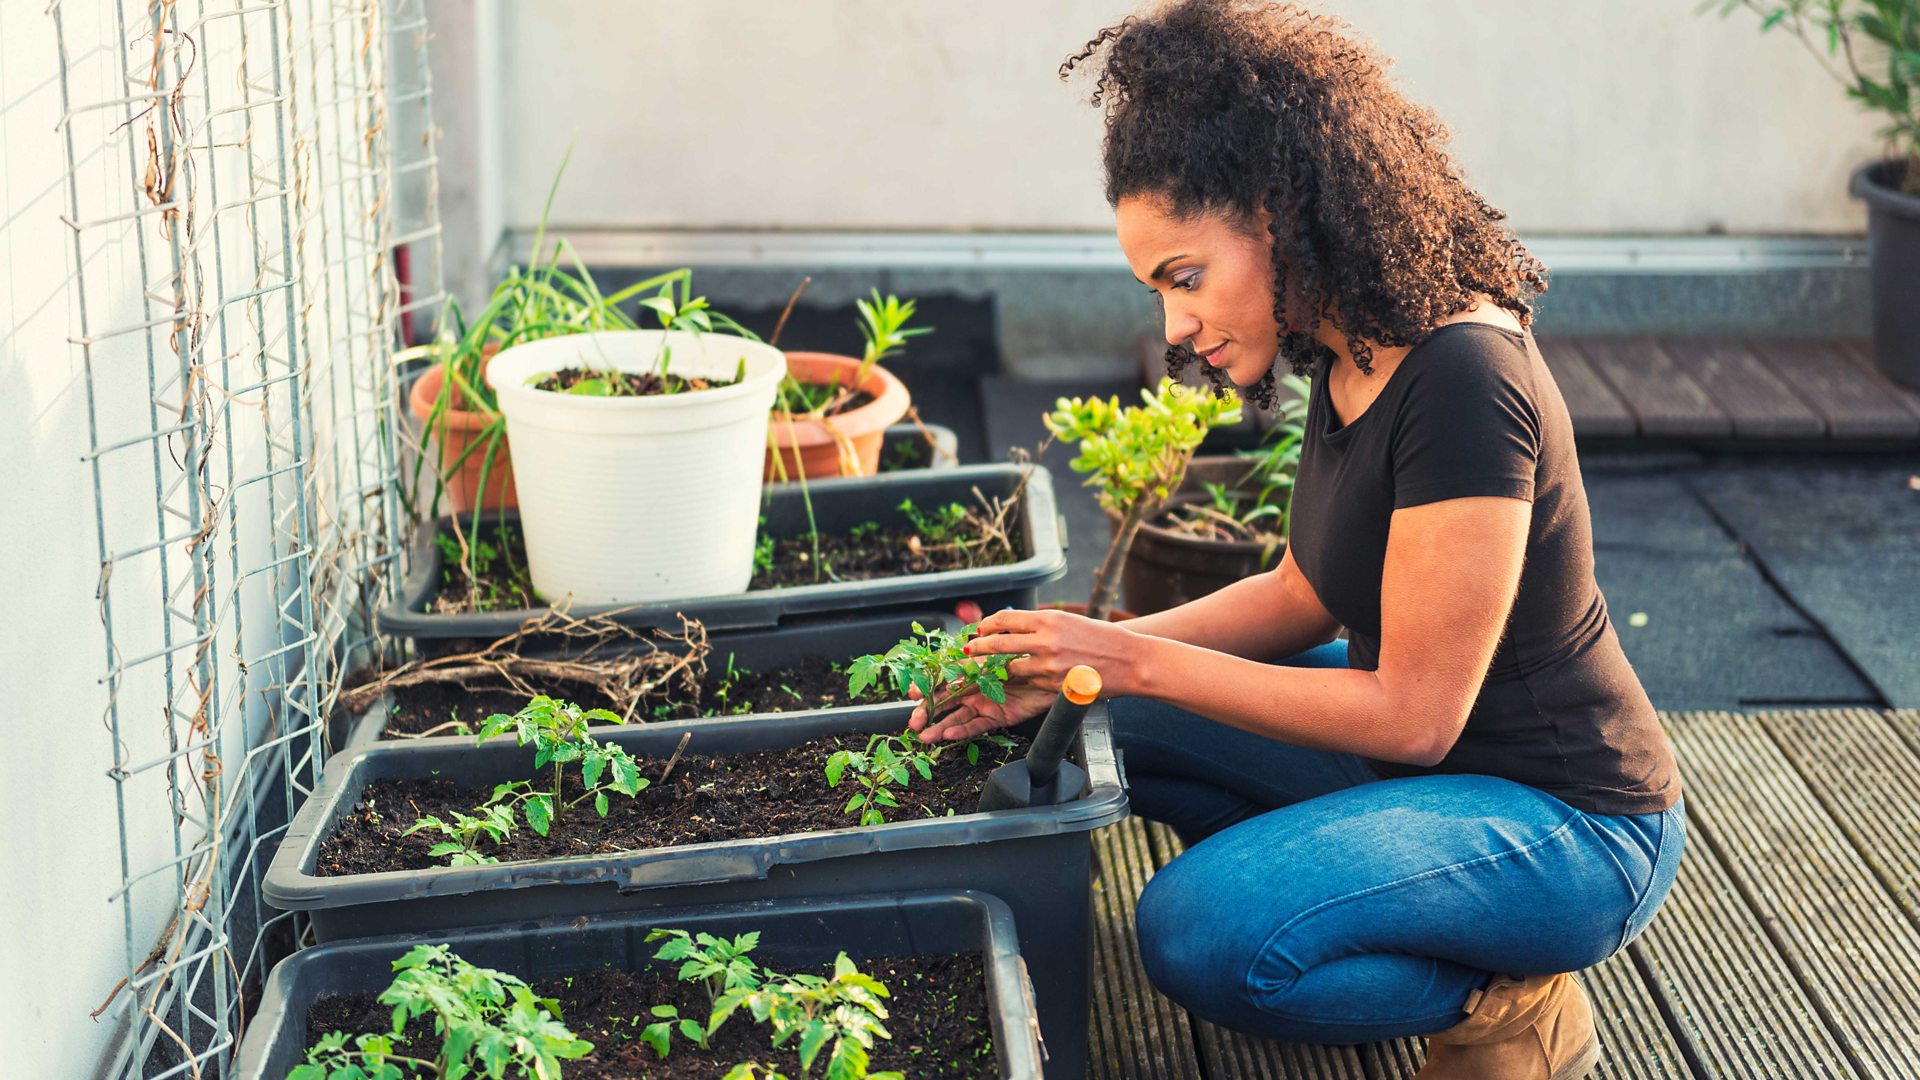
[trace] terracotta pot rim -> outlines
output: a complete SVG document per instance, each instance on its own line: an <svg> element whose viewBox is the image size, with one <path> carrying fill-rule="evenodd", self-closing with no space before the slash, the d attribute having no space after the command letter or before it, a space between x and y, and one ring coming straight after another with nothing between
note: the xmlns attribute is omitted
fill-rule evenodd
<svg viewBox="0 0 1920 1080"><path fill-rule="evenodd" d="M831 417L833 426L843 438L852 439L880 433L904 417L911 403L910 393L899 378L877 363L872 367L858 389L872 396L873 400L853 410ZM810 447L831 444L837 439L821 421L796 419L789 425L783 413L775 409L771 428L774 444L782 449ZM858 370L860 359L844 355L790 350L787 354L790 372L797 380L815 385L826 380L809 378L795 368L799 365L816 365L837 370Z"/></svg>
<svg viewBox="0 0 1920 1080"><path fill-rule="evenodd" d="M409 409L413 416L424 424L432 415L434 403L439 396L441 387L445 380L445 370L443 365L436 363L424 370L414 382L409 395ZM489 414L478 411L459 408L450 404L440 419L449 430L472 432L483 430L491 424L496 414Z"/></svg>

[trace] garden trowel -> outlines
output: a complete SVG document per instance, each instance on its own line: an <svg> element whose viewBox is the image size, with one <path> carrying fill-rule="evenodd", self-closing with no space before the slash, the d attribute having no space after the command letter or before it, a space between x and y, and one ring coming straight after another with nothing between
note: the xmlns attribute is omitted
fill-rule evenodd
<svg viewBox="0 0 1920 1080"><path fill-rule="evenodd" d="M1101 688L1101 678L1093 668L1080 664L1070 670L1024 759L1003 765L989 775L978 806L981 812L1049 805L1077 797L1089 779L1084 769L1064 759L1089 706L1096 700Z"/></svg>

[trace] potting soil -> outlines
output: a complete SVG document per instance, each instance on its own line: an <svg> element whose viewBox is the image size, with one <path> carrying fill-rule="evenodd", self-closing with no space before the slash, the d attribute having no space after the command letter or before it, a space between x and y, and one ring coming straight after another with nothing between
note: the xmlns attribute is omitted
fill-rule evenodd
<svg viewBox="0 0 1920 1080"><path fill-rule="evenodd" d="M683 1015L704 1022L711 1008L701 983L679 981L672 964L656 961L637 974L610 968L536 981L534 992L560 1002L562 1020L573 1033L596 1047L588 1057L563 1064L566 1080L718 1080L737 1062L752 1060L777 1065L786 1075L801 1076L794 1039L781 1052L771 1049L771 1026L756 1023L744 1008L724 1024L706 1051L674 1032L670 1056L663 1060L639 1038L644 1027L659 1020L650 1011L655 1006L674 1006ZM888 986L887 1017L883 1022L893 1038L875 1041L870 1071L897 1070L916 1080L973 1080L1000 1076L989 1028L983 968L979 953L862 960L859 968ZM331 1032L365 1033L390 1031L391 1010L370 993L320 999L307 1012L308 1045ZM408 1025L403 1049L427 1057L440 1044L425 1016ZM828 1048L814 1064L814 1077L823 1074ZM827 968L795 973L830 974Z"/></svg>
<svg viewBox="0 0 1920 1080"><path fill-rule="evenodd" d="M705 378L688 379L669 373L663 376L656 372L615 372L571 368L541 376L535 384L535 389L572 394L575 387L592 380L599 380L610 385L608 391L592 396L656 396L733 386L738 380Z"/></svg>
<svg viewBox="0 0 1920 1080"><path fill-rule="evenodd" d="M633 799L611 792L607 817L597 816L589 800L567 810L544 837L533 831L516 810L516 828L504 844L482 841L482 852L503 862L574 857L844 828L857 825L858 815L844 812L849 799L861 788L850 770L837 788L828 786L823 767L834 750L864 750L867 736L839 736L812 740L792 747L721 756L685 754L662 783L665 760L641 758L641 773L651 784ZM491 795L492 785L466 787L430 778L376 780L321 844L313 873L322 877L446 866L446 859L428 857L428 849L445 838L429 831L401 836L420 817L432 815L449 822L453 811L470 814ZM1011 749L980 741L977 764L969 764L964 747L944 744L927 780L914 771L906 788L890 787L901 805L885 811L890 822L973 812L990 770L1025 753L1025 741L1016 737ZM567 799L581 794L579 768L568 768ZM551 785L550 769L525 777L541 786Z"/></svg>
<svg viewBox="0 0 1920 1080"><path fill-rule="evenodd" d="M657 699L646 700L635 713L634 722L677 720L746 713L774 713L889 701L894 697L873 687L857 697L847 694L847 674L824 656L807 656L795 665L756 673L736 668L729 680L725 653L708 657L708 670L698 702L690 700L677 686ZM486 719L495 713L513 714L528 704L526 696L502 689L470 690L458 684L428 683L395 690L382 740L432 732L437 735L474 734ZM542 692L585 708L606 708L620 713L622 707L585 683L567 682L541 686ZM445 726L457 720L463 728Z"/></svg>

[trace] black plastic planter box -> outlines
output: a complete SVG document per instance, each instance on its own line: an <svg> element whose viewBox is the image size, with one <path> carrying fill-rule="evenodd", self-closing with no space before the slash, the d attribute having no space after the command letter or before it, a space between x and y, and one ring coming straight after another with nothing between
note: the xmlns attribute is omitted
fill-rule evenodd
<svg viewBox="0 0 1920 1080"><path fill-rule="evenodd" d="M1035 607L1039 586L1065 575L1067 564L1050 474L1034 465L1018 514L1022 558L1008 565L847 582L833 582L635 605L577 605L570 610L576 616L606 614L633 626L675 626L680 613L700 620L709 630L771 627L800 616L889 610L973 600L987 613L1008 606ZM808 483L818 528L824 533L845 532L861 522L907 523L896 507L906 498L925 508L953 502L974 505L973 489L990 498L1009 496L1019 485L1027 466L978 465L936 470L910 470L871 477L822 480ZM410 571L398 601L381 609L379 622L382 633L423 640L465 639L494 640L548 609L522 609L478 613L436 614L427 610L441 583L442 557L433 530L450 531L447 520L421 527L414 537ZM767 531L778 537L805 536L808 518L798 484L768 485L764 513ZM482 527L498 515L485 514Z"/></svg>
<svg viewBox="0 0 1920 1080"><path fill-rule="evenodd" d="M389 744L355 750L329 764L318 787L285 834L264 882L263 895L275 908L306 912L319 942L379 934L412 933L522 919L764 899L861 896L905 890L976 889L1002 898L1014 912L1021 948L1033 975L1054 1078L1081 1076L1085 1063L1089 995L1091 831L1124 818L1127 810L1104 704L1090 710L1072 755L1089 773L1088 789L1073 800L1053 806L900 821L885 824L565 859L327 877L313 876L320 843L375 779L432 776L475 787L531 775L532 752L504 740L484 744ZM605 732L604 739L655 761L669 757L690 730L689 753L723 754L789 746L826 735L897 730L898 717L831 711L801 717L667 722Z"/></svg>
<svg viewBox="0 0 1920 1080"><path fill-rule="evenodd" d="M823 968L842 950L857 961L876 956L937 955L977 951L982 954L993 1040L1002 1076L1011 1080L1038 1080L1041 1074L1038 1028L1010 910L994 896L971 892L893 894L846 900L760 902L576 920L552 920L486 927L430 936L473 964L505 971L528 981L614 966L628 971L645 965L659 946L643 941L650 927L681 928L730 936L755 929L763 934L753 956L778 969ZM394 978L390 962L423 939L418 935L400 935L319 946L301 952L277 965L265 984L260 1007L239 1049L231 1076L241 1080L281 1080L305 1058L307 1009L321 996L382 991Z"/></svg>
<svg viewBox="0 0 1920 1080"><path fill-rule="evenodd" d="M880 455L880 468L883 473L899 472L920 469L942 470L957 467L959 463L957 435L948 427L931 424L926 425L924 434L919 425L907 423L891 426L885 430ZM888 463L897 459L903 445L915 446L918 463L897 469L889 469ZM932 435L932 445L927 439Z"/></svg>
<svg viewBox="0 0 1920 1080"><path fill-rule="evenodd" d="M709 670L724 670L729 662L756 673L794 665L811 654L841 661L870 653L883 653L902 638L911 636L913 622L954 632L961 628L957 617L935 610L798 624L769 630L727 631L710 635ZM391 698L383 696L345 726L345 742L336 744L343 751L381 743ZM886 717L895 728L903 728L912 708L911 703L891 702L844 707L838 711L844 715ZM790 710L777 713L742 714L712 718L719 720L740 720L767 717L802 717L829 710ZM474 744L473 735L445 735L405 741L412 744ZM611 648L596 655L617 656Z"/></svg>

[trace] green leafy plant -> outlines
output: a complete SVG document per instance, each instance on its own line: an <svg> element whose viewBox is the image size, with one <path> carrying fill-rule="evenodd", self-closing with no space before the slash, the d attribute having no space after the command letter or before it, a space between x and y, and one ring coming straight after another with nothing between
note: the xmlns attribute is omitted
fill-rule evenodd
<svg viewBox="0 0 1920 1080"><path fill-rule="evenodd" d="M843 812L858 815L861 826L879 825L885 822L885 811L900 806L892 788L906 789L916 771L925 780L931 780L933 765L940 751L927 748L911 735L874 734L862 750L839 750L828 757L824 771L830 788L837 788L850 774L856 789Z"/></svg>
<svg viewBox="0 0 1920 1080"><path fill-rule="evenodd" d="M848 692L856 696L886 677L903 698L910 688L917 688L928 703L928 716L938 716L959 699L976 688L991 701L1004 702L1008 666L1017 657L997 653L975 657L966 655L965 646L978 632L978 623L969 624L953 635L938 627L927 628L916 622L912 624L913 637L902 639L882 654L854 658L848 669Z"/></svg>
<svg viewBox="0 0 1920 1080"><path fill-rule="evenodd" d="M1803 42L1824 70L1840 84L1847 96L1864 107L1884 114L1886 121L1880 132L1905 165L1900 189L1908 195L1920 195L1920 4L1913 0L1707 0L1698 11L1717 9L1723 17L1742 8L1760 16L1762 32L1778 28L1791 32Z"/></svg>
<svg viewBox="0 0 1920 1080"><path fill-rule="evenodd" d="M552 765L552 790L541 790L526 780L498 784L488 802L489 808L503 802L520 805L529 825L543 837L566 810L591 797L598 816L605 817L609 807L609 791L632 797L648 786L649 781L640 775L638 763L620 746L600 743L587 732L590 722L624 723L619 715L604 709L587 709L543 695L534 698L514 715L494 714L482 725L478 743L512 730L521 746L534 746L536 770ZM569 801L565 789L566 767L578 763L582 792Z"/></svg>
<svg viewBox="0 0 1920 1080"><path fill-rule="evenodd" d="M941 545L953 542L959 537L970 516L966 507L958 503L952 503L923 512L909 497L899 504L898 509L908 517L916 531L925 542L936 545Z"/></svg>
<svg viewBox="0 0 1920 1080"><path fill-rule="evenodd" d="M1047 429L1059 439L1080 444L1080 451L1071 464L1074 471L1088 474L1086 485L1094 488L1100 505L1121 519L1098 573L1088 608L1089 617L1103 620L1111 609L1126 554L1142 523L1157 515L1171 493L1177 489L1194 454L1210 428L1238 422L1241 410L1237 397L1180 385L1164 377L1155 390L1142 390L1142 404L1121 408L1118 398L1100 399L1062 398L1044 419Z"/></svg>
<svg viewBox="0 0 1920 1080"><path fill-rule="evenodd" d="M290 1072L285 1080L395 1080L424 1073L445 1080L505 1080L509 1077L561 1078L561 1061L580 1059L593 1051L593 1044L577 1038L561 1023L558 1003L535 995L523 981L507 973L474 966L452 952L448 946L422 944L393 962L396 978L376 999L393 1010L391 1033L353 1037L331 1032L308 1051L307 1061ZM392 1049L411 1020L429 1015L442 1044L433 1060L399 1055Z"/></svg>
<svg viewBox="0 0 1920 1080"><path fill-rule="evenodd" d="M933 332L931 327L906 328L915 313L916 300L903 300L889 293L883 300L876 287L871 294L871 300L855 299L860 329L865 343L861 363L850 383L843 385L837 380L824 384L807 384L790 375L783 379L777 396L776 409L791 415L818 418L830 414L844 403L862 385L874 365L881 360L899 354L911 338Z"/></svg>
<svg viewBox="0 0 1920 1080"><path fill-rule="evenodd" d="M481 852L480 843L483 838L490 839L496 844L503 843L513 831L514 821L510 810L504 805L490 804L479 808L479 816L471 816L455 811L449 812L454 821L449 823L433 815L421 817L401 835L408 836L424 830L435 830L449 838L434 845L427 853L431 857L451 856L450 866L470 866L496 863L499 859Z"/></svg>
<svg viewBox="0 0 1920 1080"><path fill-rule="evenodd" d="M891 1038L885 1027L887 987L859 969L843 952L837 956L831 977L780 974L758 965L746 955L759 945L759 933L751 932L727 939L710 934L657 928L650 930L645 940L664 942L654 958L679 963L678 979L703 984L712 1007L706 1023L680 1016L676 1006L655 1006L650 1012L660 1019L646 1028L642 1038L662 1059L670 1056L675 1033L706 1049L714 1032L744 1008L757 1022L773 1027L771 1043L776 1050L792 1042L806 1074L830 1044L825 1073L827 1080L903 1080L898 1072L869 1073L870 1053L876 1039ZM737 1063L726 1076L768 1080L782 1076L773 1066L752 1062Z"/></svg>

